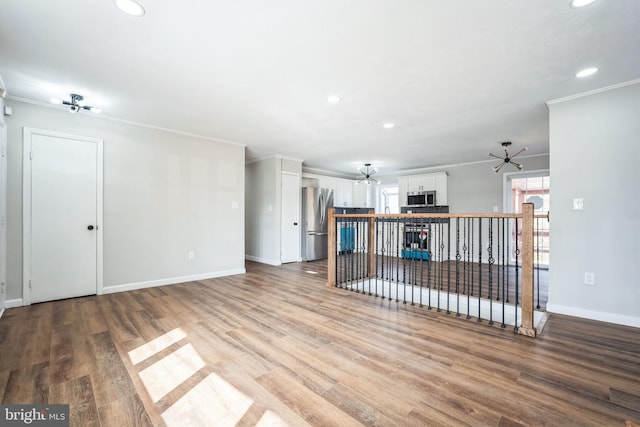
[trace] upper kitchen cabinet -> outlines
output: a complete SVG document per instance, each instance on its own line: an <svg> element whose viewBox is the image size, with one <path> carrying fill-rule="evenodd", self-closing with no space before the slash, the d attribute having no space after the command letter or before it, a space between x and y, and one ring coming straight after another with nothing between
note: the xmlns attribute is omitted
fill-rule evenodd
<svg viewBox="0 0 640 427"><path fill-rule="evenodd" d="M436 191L436 205L447 205L447 177L446 172L436 172L438 173L433 173L398 177L398 187L401 205L407 205L407 192L432 191Z"/></svg>
<svg viewBox="0 0 640 427"><path fill-rule="evenodd" d="M303 178L312 178L317 180L317 186L320 188L329 188L333 193L334 207L349 207L353 206L353 182L349 180L321 175L303 174Z"/></svg>
<svg viewBox="0 0 640 427"><path fill-rule="evenodd" d="M353 183L350 181L345 181L341 180L336 182L336 190L334 196L334 207L349 207L353 206Z"/></svg>

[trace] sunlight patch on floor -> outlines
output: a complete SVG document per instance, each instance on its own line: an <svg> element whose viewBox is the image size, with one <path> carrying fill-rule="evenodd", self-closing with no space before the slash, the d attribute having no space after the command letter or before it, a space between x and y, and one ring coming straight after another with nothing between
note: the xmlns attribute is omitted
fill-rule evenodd
<svg viewBox="0 0 640 427"><path fill-rule="evenodd" d="M167 426L203 426L232 427L237 424L254 402L226 381L214 373L211 373L202 381L190 390L162 414L162 418ZM281 419L272 413L262 426L274 426L287 425L274 423Z"/></svg>
<svg viewBox="0 0 640 427"><path fill-rule="evenodd" d="M191 344L187 344L169 355L140 372L139 375L153 402L157 402L170 392L205 366L204 362Z"/></svg>
<svg viewBox="0 0 640 427"><path fill-rule="evenodd" d="M273 411L267 410L262 416L256 425L256 427L288 427L288 424L277 415Z"/></svg>
<svg viewBox="0 0 640 427"><path fill-rule="evenodd" d="M176 328L141 346L128 352L128 354L133 365L135 365L170 346L175 343L183 339L188 335L180 328Z"/></svg>

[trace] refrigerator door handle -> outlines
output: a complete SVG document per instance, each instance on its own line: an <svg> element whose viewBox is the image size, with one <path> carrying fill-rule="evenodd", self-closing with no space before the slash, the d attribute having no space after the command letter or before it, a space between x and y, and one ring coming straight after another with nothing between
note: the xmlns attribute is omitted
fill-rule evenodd
<svg viewBox="0 0 640 427"><path fill-rule="evenodd" d="M328 235L328 232L307 232L307 235L320 236L324 235Z"/></svg>

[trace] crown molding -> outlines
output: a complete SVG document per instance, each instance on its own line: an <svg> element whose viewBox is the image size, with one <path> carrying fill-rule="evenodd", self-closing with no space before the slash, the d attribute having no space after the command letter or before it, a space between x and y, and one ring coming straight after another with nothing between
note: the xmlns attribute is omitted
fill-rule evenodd
<svg viewBox="0 0 640 427"><path fill-rule="evenodd" d="M221 143L229 144L239 146L246 147L246 144L192 133L157 126L118 118L100 113L101 114L95 114L87 115L87 117L125 124L138 127L170 133L178 135L191 137ZM7 99L14 101L35 105L46 108L54 109L60 111L67 111L66 107L39 101L8 95Z"/></svg>
<svg viewBox="0 0 640 427"><path fill-rule="evenodd" d="M636 79L616 84L576 94L565 97L555 99L547 101L546 103L548 106L565 102L596 94L601 93L620 88L640 83L640 79Z"/></svg>

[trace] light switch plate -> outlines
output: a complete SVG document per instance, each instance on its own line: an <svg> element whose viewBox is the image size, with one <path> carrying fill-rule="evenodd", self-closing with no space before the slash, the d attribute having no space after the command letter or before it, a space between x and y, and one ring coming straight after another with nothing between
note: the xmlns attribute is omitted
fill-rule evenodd
<svg viewBox="0 0 640 427"><path fill-rule="evenodd" d="M584 275L584 284L590 286L595 286L595 274L591 272L585 272Z"/></svg>
<svg viewBox="0 0 640 427"><path fill-rule="evenodd" d="M583 199L581 198L574 198L573 201L573 210L583 210L584 205L583 203Z"/></svg>

